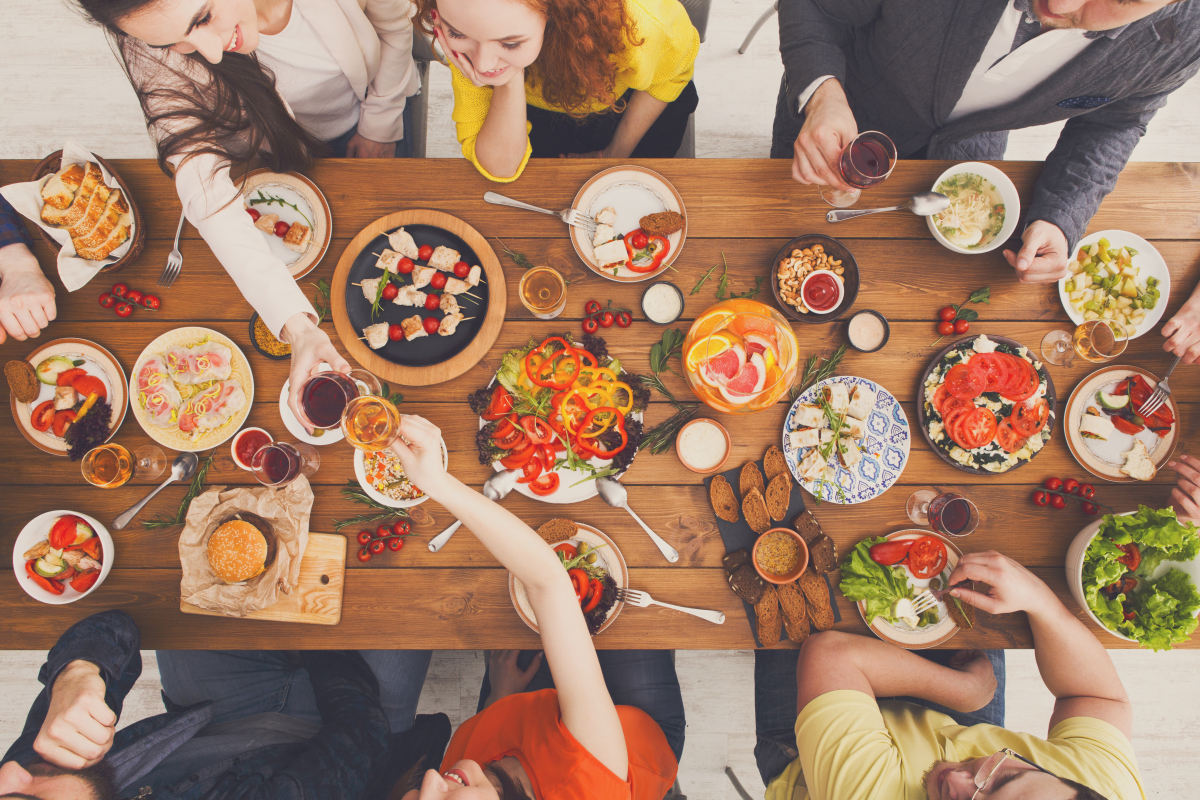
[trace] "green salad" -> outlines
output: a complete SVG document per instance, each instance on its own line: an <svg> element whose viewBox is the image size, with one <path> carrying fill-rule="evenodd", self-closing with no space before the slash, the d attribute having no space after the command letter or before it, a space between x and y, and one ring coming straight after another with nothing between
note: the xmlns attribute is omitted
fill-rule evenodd
<svg viewBox="0 0 1200 800"><path fill-rule="evenodd" d="M874 545L888 540L882 536L864 539L850 552L841 567L841 580L839 589L846 598L856 602L861 601L865 603L864 617L869 625L877 617L881 617L891 623L896 623L900 620L895 613L896 602L901 599L913 599L914 592L908 581L908 573L904 566L885 566L875 562L870 555L870 548ZM935 624L939 619L935 608L920 614L918 627Z"/></svg>
<svg viewBox="0 0 1200 800"><path fill-rule="evenodd" d="M1082 572L1082 588L1090 609L1106 628L1136 640L1144 647L1154 650L1171 649L1173 644L1185 641L1197 628L1196 612L1200 609L1200 593L1189 574L1173 569L1154 579L1153 574L1164 561L1188 562L1200 555L1200 537L1194 524L1179 522L1173 509L1152 509L1142 504L1136 514L1122 516L1105 515L1097 534L1085 553Z"/></svg>

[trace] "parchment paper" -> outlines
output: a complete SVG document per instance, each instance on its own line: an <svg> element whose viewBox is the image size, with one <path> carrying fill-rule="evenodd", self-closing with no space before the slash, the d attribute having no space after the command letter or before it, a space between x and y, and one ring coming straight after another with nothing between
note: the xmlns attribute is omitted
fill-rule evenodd
<svg viewBox="0 0 1200 800"><path fill-rule="evenodd" d="M0 188L0 192L20 214L31 220L62 246L58 254L57 263L59 275L66 289L71 292L83 287L105 266L124 256L132 246L134 231L131 226L130 237L101 262L78 258L67 230L49 226L42 221L40 215L44 202L41 196L42 186L52 177L52 173L37 181L13 184ZM117 182L92 153L74 140L68 139L64 144L62 160L58 169L76 163L83 164L89 161L96 163L101 170L105 184L110 188L118 188ZM132 198L126 199L132 206Z"/></svg>
<svg viewBox="0 0 1200 800"><path fill-rule="evenodd" d="M298 584L301 560L308 542L310 514L314 496L307 479L302 475L283 489L257 488L241 488L225 491L226 487L214 487L196 497L189 506L185 528L179 538L179 550L182 566L181 597L187 603L237 618L272 605L283 595L290 594ZM230 585L220 580L212 570L207 557L208 539L218 526L240 512L257 515L270 524L275 542L274 560L262 574L242 584Z"/></svg>

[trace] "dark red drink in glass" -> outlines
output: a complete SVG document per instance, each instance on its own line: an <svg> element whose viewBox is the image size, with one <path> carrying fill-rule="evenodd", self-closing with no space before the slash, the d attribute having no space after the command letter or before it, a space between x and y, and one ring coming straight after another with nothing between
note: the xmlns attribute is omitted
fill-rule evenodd
<svg viewBox="0 0 1200 800"><path fill-rule="evenodd" d="M345 375L330 372L317 375L305 383L301 395L302 411L315 428L330 429L338 426L346 405L351 398L358 396L358 391L353 381Z"/></svg>
<svg viewBox="0 0 1200 800"><path fill-rule="evenodd" d="M855 139L843 154L842 175L847 182L860 188L868 188L884 180L890 173L894 156L894 150L891 155L882 142L872 138L868 135Z"/></svg>
<svg viewBox="0 0 1200 800"><path fill-rule="evenodd" d="M978 512L974 505L963 496L951 493L940 494L930 502L927 513L930 526L936 531L945 535L959 537L972 533L978 525Z"/></svg>

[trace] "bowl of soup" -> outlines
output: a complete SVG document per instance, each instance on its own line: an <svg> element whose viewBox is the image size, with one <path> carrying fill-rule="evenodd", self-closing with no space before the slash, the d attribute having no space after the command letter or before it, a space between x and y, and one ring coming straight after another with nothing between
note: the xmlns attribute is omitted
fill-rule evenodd
<svg viewBox="0 0 1200 800"><path fill-rule="evenodd" d="M982 162L967 162L947 169L935 182L931 190L945 195L952 201L948 209L926 218L929 228L938 242L952 251L967 254L985 253L1002 246L1014 233L1020 217L1020 201L1014 184L999 168Z"/></svg>

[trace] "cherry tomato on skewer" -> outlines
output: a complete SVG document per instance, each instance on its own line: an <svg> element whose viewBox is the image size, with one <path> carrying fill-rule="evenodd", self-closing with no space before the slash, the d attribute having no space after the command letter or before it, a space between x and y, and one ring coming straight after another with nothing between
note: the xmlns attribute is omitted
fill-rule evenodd
<svg viewBox="0 0 1200 800"><path fill-rule="evenodd" d="M469 275L470 269L470 265L462 261L457 261L452 269L455 276L461 279L465 279Z"/></svg>
<svg viewBox="0 0 1200 800"><path fill-rule="evenodd" d="M418 260L427 261L432 255L434 248L429 245L420 245L418 255Z"/></svg>
<svg viewBox="0 0 1200 800"><path fill-rule="evenodd" d="M391 301L397 296L399 290L397 286L389 281L388 283L384 285L381 296L383 300Z"/></svg>
<svg viewBox="0 0 1200 800"><path fill-rule="evenodd" d="M401 341L404 337L403 328L397 324L390 324L388 331L388 336L391 341Z"/></svg>
<svg viewBox="0 0 1200 800"><path fill-rule="evenodd" d="M253 208L245 208L248 214L254 222L257 222L261 215L259 211Z"/></svg>
<svg viewBox="0 0 1200 800"><path fill-rule="evenodd" d="M415 268L414 262L409 257L402 257L397 264L397 269L399 274L406 275L412 273Z"/></svg>
<svg viewBox="0 0 1200 800"><path fill-rule="evenodd" d="M445 288L447 281L447 277L445 273L441 272L437 272L431 277L430 285L433 289L440 290Z"/></svg>
<svg viewBox="0 0 1200 800"><path fill-rule="evenodd" d="M274 226L274 233L277 237L282 238L286 237L290 227L288 223L281 221L277 221Z"/></svg>
<svg viewBox="0 0 1200 800"><path fill-rule="evenodd" d="M428 317L423 320L423 327L426 332L431 335L437 333L441 322L436 317Z"/></svg>
<svg viewBox="0 0 1200 800"><path fill-rule="evenodd" d="M428 310L438 310L440 306L440 301L441 299L439 295L431 293L427 295L423 306Z"/></svg>

